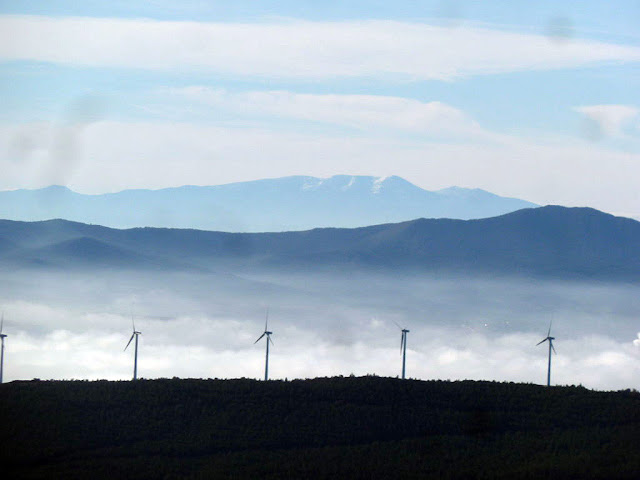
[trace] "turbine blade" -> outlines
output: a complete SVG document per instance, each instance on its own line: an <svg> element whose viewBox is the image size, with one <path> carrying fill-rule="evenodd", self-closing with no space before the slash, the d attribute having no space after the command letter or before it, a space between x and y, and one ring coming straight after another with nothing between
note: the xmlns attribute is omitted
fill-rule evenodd
<svg viewBox="0 0 640 480"><path fill-rule="evenodd" d="M126 351L126 350L132 341L135 335L135 332L131 337L124 350L122 351Z"/></svg>
<svg viewBox="0 0 640 480"><path fill-rule="evenodd" d="M3 311L1 316L0 323L0 334L2 333L3 329L4 312Z"/></svg>
<svg viewBox="0 0 640 480"><path fill-rule="evenodd" d="M272 345L274 345L274 343L271 338L272 337L268 336L268 341L271 342Z"/></svg>
<svg viewBox="0 0 640 480"><path fill-rule="evenodd" d="M537 346L545 342L546 340L547 342L548 337L544 339L535 345Z"/></svg>
<svg viewBox="0 0 640 480"><path fill-rule="evenodd" d="M556 353L557 355L557 353L554 347L552 342L550 342L551 347L555 355Z"/></svg>
<svg viewBox="0 0 640 480"><path fill-rule="evenodd" d="M267 333L263 333L254 343L255 344L263 338L266 334Z"/></svg>
<svg viewBox="0 0 640 480"><path fill-rule="evenodd" d="M393 321L394 324L401 330L402 330L402 327L395 321Z"/></svg>
<svg viewBox="0 0 640 480"><path fill-rule="evenodd" d="M403 347L406 340L405 339L405 334L406 333L402 332L401 339L400 351L402 354Z"/></svg>
<svg viewBox="0 0 640 480"><path fill-rule="evenodd" d="M268 323L269 311L269 307L267 307L265 323L265 331L269 330L268 329Z"/></svg>
<svg viewBox="0 0 640 480"><path fill-rule="evenodd" d="M551 319L548 331L548 333L547 337L550 337L550 333L552 324L552 320Z"/></svg>

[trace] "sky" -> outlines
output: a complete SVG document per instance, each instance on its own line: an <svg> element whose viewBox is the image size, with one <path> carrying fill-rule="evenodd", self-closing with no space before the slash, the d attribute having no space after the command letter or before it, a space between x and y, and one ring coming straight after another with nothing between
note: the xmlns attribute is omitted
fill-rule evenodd
<svg viewBox="0 0 640 480"><path fill-rule="evenodd" d="M162 1L32 1L0 1L0 191L61 184L81 193L105 193L131 188L162 188L188 184L209 185L291 175L398 175L429 191L456 185L547 204L588 206L619 215L640 218L640 3L633 1L397 1Z"/></svg>

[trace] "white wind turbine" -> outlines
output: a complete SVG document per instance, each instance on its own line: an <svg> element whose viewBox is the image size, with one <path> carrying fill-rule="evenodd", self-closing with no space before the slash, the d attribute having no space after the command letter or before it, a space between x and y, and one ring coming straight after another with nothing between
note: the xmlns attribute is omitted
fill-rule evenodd
<svg viewBox="0 0 640 480"><path fill-rule="evenodd" d="M0 384L3 383L3 373L4 359L5 339L7 335L2 333L3 329L4 314L2 311L2 315L0 319L0 339L1 343L0 352Z"/></svg>
<svg viewBox="0 0 640 480"><path fill-rule="evenodd" d="M407 338L407 334L411 331L401 327L395 322L394 322L397 327L401 330L401 344L400 349L402 356L402 379L405 379L406 363L406 358Z"/></svg>
<svg viewBox="0 0 640 480"><path fill-rule="evenodd" d="M133 332L131 337L124 350L125 351L131 343L135 336L135 345L134 362L134 366L133 381L137 380L137 368L138 346L138 337L142 333L135 330L135 324L132 315L132 322Z"/></svg>
<svg viewBox="0 0 640 480"><path fill-rule="evenodd" d="M554 354L556 353L555 349L553 346L553 340L555 340L555 337L551 337L550 335L551 325L551 321L550 323L547 336L547 337L541 341L536 345L539 345L547 341L549 342L548 363L548 365L547 386L550 386L551 365L552 349Z"/></svg>
<svg viewBox="0 0 640 480"><path fill-rule="evenodd" d="M266 349L265 372L265 381L269 380L268 379L269 354L269 343L274 344L270 337L272 333L271 331L268 331L268 320L269 310L267 309L265 324L265 329L261 336L253 343L255 344L259 341L266 336Z"/></svg>

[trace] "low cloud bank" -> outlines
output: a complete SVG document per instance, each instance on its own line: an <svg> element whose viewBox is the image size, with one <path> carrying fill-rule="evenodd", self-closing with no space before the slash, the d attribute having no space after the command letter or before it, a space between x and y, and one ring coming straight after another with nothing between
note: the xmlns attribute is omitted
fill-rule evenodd
<svg viewBox="0 0 640 480"><path fill-rule="evenodd" d="M141 333L138 371L140 377L261 378L264 374L264 343L253 344L263 330L266 304L271 303L269 327L274 341L270 357L270 377L278 379L341 375L365 375L396 376L401 373L400 332L394 322L408 329L407 376L420 379L467 379L546 383L547 344L535 346L544 336L551 320L557 353L552 360L552 384L578 384L602 390L636 388L640 381L640 336L634 328L633 311L637 303L631 286L578 285L487 282L467 280L388 279L372 278L368 287L374 295L354 281L351 289L339 279L307 278L300 290L283 296L286 276L282 276L277 298L254 297L238 292L237 296L207 295L182 286L174 291L146 283L145 294L106 289L104 284L87 282L87 290L74 301L70 290L62 301L59 295L74 283L73 278L63 281L55 295L31 293L28 284L18 282L8 289L13 298L1 298L5 316L5 382L17 379L130 379L133 371L133 347L123 350L131 334L131 312ZM122 282L134 291L142 284ZM608 317L593 309L595 305L609 312ZM497 299L498 289L505 293ZM594 318L584 316L590 310ZM513 312L507 319L504 311Z"/></svg>

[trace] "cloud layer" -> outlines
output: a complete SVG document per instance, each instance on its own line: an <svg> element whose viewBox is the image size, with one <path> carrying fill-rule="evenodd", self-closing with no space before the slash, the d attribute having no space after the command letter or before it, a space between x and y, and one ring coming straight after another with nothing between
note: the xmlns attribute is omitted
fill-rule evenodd
<svg viewBox="0 0 640 480"><path fill-rule="evenodd" d="M296 20L267 23L211 23L93 18L57 18L38 16L1 16L0 21L0 58L7 60L30 60L83 66L170 70L183 69L207 70L235 75L254 75L283 78L329 78L385 75L407 80L448 80L467 76L531 70L560 69L612 62L636 62L640 60L640 48L582 40L554 43L544 36L469 27L448 28L416 23L385 21L312 22Z"/></svg>
<svg viewBox="0 0 640 480"><path fill-rule="evenodd" d="M159 90L160 95L173 95L184 100L210 106L214 112L224 109L232 112L239 117L246 116L254 119L266 116L277 119L303 120L308 122L332 124L350 128L356 131L370 131L387 136L403 132L409 132L425 137L438 138L442 140L461 139L469 141L506 139L482 129L479 124L459 109L438 101L424 102L408 98L390 96L372 95L307 94L288 91L266 91L234 92L202 86L191 86L182 88L164 89Z"/></svg>
<svg viewBox="0 0 640 480"><path fill-rule="evenodd" d="M144 378L179 377L214 378L261 377L264 367L264 344L253 345L263 326L259 321L242 323L235 319L179 317L168 321L138 319L137 326L141 330L138 371ZM73 319L77 324L74 330L56 328L44 318L39 322L44 329L40 334L20 329L15 320L8 325L11 333L7 340L5 379L126 379L132 375L133 348L123 351L130 333L129 317L113 315L99 327L87 319L97 314L75 315L69 311L53 309L50 314ZM547 348L535 346L541 336L530 332L494 334L480 332L470 334L460 330L427 326L412 326L408 339L407 370L409 377L423 379L469 379L544 383L546 379ZM288 327L276 318L272 320L275 344L271 349L270 370L273 378L308 378L320 376L375 374L385 376L398 376L401 364L398 348L400 334L390 325L362 325L360 338L341 343L332 341L312 328ZM553 384L579 384L598 389L619 389L636 387L640 378L640 349L631 342L616 341L606 336L585 334L557 340L552 372ZM42 305L22 305L26 307L45 309ZM15 313L15 305L9 305Z"/></svg>
<svg viewBox="0 0 640 480"><path fill-rule="evenodd" d="M264 329L265 308L270 305L270 328L274 333L269 367L273 378L302 378L331 375L370 374L397 376L401 372L400 333L394 322L411 330L408 337L407 370L410 377L425 379L479 379L541 383L546 382L547 346L537 346L552 320L557 353L553 359L553 384L579 384L598 389L636 388L640 379L640 352L635 315L638 305L637 293L633 286L517 280L410 277L397 278L349 272L329 277L305 275L256 276L279 289L230 290L221 279L184 275L134 275L115 272L99 275L17 273L2 280L1 304L5 314L5 379L126 379L132 376L133 350L123 351L131 333L131 311L140 336L139 374L143 377L261 378L264 370L264 343L253 344Z"/></svg>

